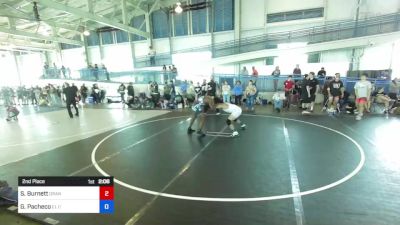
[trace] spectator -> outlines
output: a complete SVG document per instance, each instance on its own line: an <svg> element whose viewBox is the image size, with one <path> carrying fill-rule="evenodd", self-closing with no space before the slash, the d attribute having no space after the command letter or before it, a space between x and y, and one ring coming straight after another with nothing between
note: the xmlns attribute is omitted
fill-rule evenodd
<svg viewBox="0 0 400 225"><path fill-rule="evenodd" d="M318 74L318 78L325 78L326 76L326 72L323 66L319 72L318 70L317 76Z"/></svg>
<svg viewBox="0 0 400 225"><path fill-rule="evenodd" d="M273 79L274 91L275 93L278 89L278 84L279 80L280 72L279 66L276 66L274 71L272 73Z"/></svg>
<svg viewBox="0 0 400 225"><path fill-rule="evenodd" d="M85 85L84 82L80 88L80 94L82 98L82 103L85 104L86 102L86 101L88 94L88 89Z"/></svg>
<svg viewBox="0 0 400 225"><path fill-rule="evenodd" d="M327 109L329 97L328 89L331 81L332 81L332 77L326 77L326 80L322 88L322 93L324 96L324 101L323 99L324 103L323 103L324 105L322 111L323 109L323 111Z"/></svg>
<svg viewBox="0 0 400 225"><path fill-rule="evenodd" d="M255 96L257 92L257 91L256 87L254 85L252 80L250 80L247 87L246 86L245 92L246 98L247 110L250 111L254 111L254 106Z"/></svg>
<svg viewBox="0 0 400 225"><path fill-rule="evenodd" d="M177 73L178 72L176 67L174 66L176 65L172 65L171 73L172 72L173 73Z"/></svg>
<svg viewBox="0 0 400 225"><path fill-rule="evenodd" d="M95 64L93 70L93 74L95 78L95 81L98 81L99 79L98 72L99 74L99 69L97 64Z"/></svg>
<svg viewBox="0 0 400 225"><path fill-rule="evenodd" d="M302 75L301 70L299 67L299 64L296 64L296 66L293 71L293 76L296 77L301 77L301 73Z"/></svg>
<svg viewBox="0 0 400 225"><path fill-rule="evenodd" d="M134 83L130 82L129 83L127 87L127 96L128 94L127 100L128 100L126 104L127 104L129 108L132 108L132 104L134 104L134 96L135 96L133 84Z"/></svg>
<svg viewBox="0 0 400 225"><path fill-rule="evenodd" d="M106 77L106 80L109 81L110 81L110 78L109 73L105 65L103 63L102 65L102 69Z"/></svg>
<svg viewBox="0 0 400 225"><path fill-rule="evenodd" d="M395 100L392 100L389 96L385 94L384 89L384 87L381 87L371 95L374 97L374 101L379 104L384 104L385 108L385 109L384 113L388 113L391 107L390 107L392 103L394 103Z"/></svg>
<svg viewBox="0 0 400 225"><path fill-rule="evenodd" d="M335 74L335 79L330 82L329 83L327 90L329 96L328 111L332 113L335 112L340 99L343 99L344 97L344 87L343 83L340 79L340 74L338 73Z"/></svg>
<svg viewBox="0 0 400 225"><path fill-rule="evenodd" d="M62 73L64 78L67 79L66 73L66 69L64 65L62 65L61 70Z"/></svg>
<svg viewBox="0 0 400 225"><path fill-rule="evenodd" d="M123 103L125 103L125 92L126 88L124 84L122 82L118 88L118 92L120 95L122 104Z"/></svg>
<svg viewBox="0 0 400 225"><path fill-rule="evenodd" d="M196 92L195 87L193 83L193 81L190 81L188 86L187 93L187 102L189 107L192 106L196 98Z"/></svg>
<svg viewBox="0 0 400 225"><path fill-rule="evenodd" d="M186 79L185 81L181 83L180 88L180 93L183 99L183 109L186 104L187 106L187 94L188 84Z"/></svg>
<svg viewBox="0 0 400 225"><path fill-rule="evenodd" d="M224 81L224 83L222 87L223 102L226 103L230 103L231 88L229 84L228 85L227 81Z"/></svg>
<svg viewBox="0 0 400 225"><path fill-rule="evenodd" d="M247 70L246 66L244 66L241 72L242 75L244 76L248 76L249 74L248 70Z"/></svg>
<svg viewBox="0 0 400 225"><path fill-rule="evenodd" d="M150 59L150 65L153 66L155 65L155 60L156 52L151 45L150 47L149 45L149 51L148 55Z"/></svg>
<svg viewBox="0 0 400 225"><path fill-rule="evenodd" d="M95 84L97 83L93 84L92 89L92 94L91 94L93 99L93 103L97 104L101 103L101 98L100 94L101 96L100 90L97 84Z"/></svg>
<svg viewBox="0 0 400 225"><path fill-rule="evenodd" d="M198 81L196 85L194 88L196 95L196 100L197 100L199 96L200 96L202 91L202 87Z"/></svg>
<svg viewBox="0 0 400 225"><path fill-rule="evenodd" d="M285 97L283 93L275 92L272 98L273 103L274 105L274 109L279 113L280 113L283 107L283 102L285 99Z"/></svg>
<svg viewBox="0 0 400 225"><path fill-rule="evenodd" d="M286 106L288 110L290 108L291 100L293 93L294 87L295 89L295 84L293 80L291 74L285 82L284 81L284 86L285 96L287 101L287 105Z"/></svg>
<svg viewBox="0 0 400 225"><path fill-rule="evenodd" d="M205 96L207 93L208 86L207 85L206 79L203 79L203 82L201 86L201 96Z"/></svg>
<svg viewBox="0 0 400 225"><path fill-rule="evenodd" d="M167 83L169 82L165 81L164 86L164 98L165 100L170 101L171 99L171 86Z"/></svg>
<svg viewBox="0 0 400 225"><path fill-rule="evenodd" d="M254 81L254 85L256 85L258 78L259 73L258 72L254 66L252 68L252 75L254 78L253 77Z"/></svg>
<svg viewBox="0 0 400 225"><path fill-rule="evenodd" d="M311 100L310 108L310 112L312 112L314 111L314 107L315 103L316 93L318 93L319 89L318 81L319 80L315 79L315 74L314 72L310 72L309 74L309 78L308 87L310 94L310 102Z"/></svg>
<svg viewBox="0 0 400 225"><path fill-rule="evenodd" d="M394 78L390 84L389 91L389 97L394 100L397 100L398 98L400 88L400 84L398 82L398 78Z"/></svg>
<svg viewBox="0 0 400 225"><path fill-rule="evenodd" d="M166 72L167 70L165 63L162 68L163 72Z"/></svg>
<svg viewBox="0 0 400 225"><path fill-rule="evenodd" d="M358 111L358 115L356 116L356 120L361 120L363 116L364 112L364 109L366 109L369 101L370 101L370 97L372 88L372 84L367 80L367 76L366 74L362 74L359 81L357 81L354 87L356 98L356 104Z"/></svg>
<svg viewBox="0 0 400 225"><path fill-rule="evenodd" d="M243 88L241 82L242 81L237 80L234 88L233 89L233 93L235 97L235 104L240 106L242 104L241 101L243 94Z"/></svg>

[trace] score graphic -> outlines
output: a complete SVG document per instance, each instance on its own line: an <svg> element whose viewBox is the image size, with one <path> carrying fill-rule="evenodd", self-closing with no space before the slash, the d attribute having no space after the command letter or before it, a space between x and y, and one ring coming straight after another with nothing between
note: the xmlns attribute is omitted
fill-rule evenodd
<svg viewBox="0 0 400 225"><path fill-rule="evenodd" d="M114 212L114 186L113 177L19 177L18 198L18 213L95 213L110 214Z"/></svg>

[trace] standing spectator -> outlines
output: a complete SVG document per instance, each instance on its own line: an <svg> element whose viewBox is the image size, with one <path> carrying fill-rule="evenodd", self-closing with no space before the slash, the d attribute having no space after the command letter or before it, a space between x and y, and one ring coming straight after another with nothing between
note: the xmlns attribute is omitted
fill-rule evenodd
<svg viewBox="0 0 400 225"><path fill-rule="evenodd" d="M68 79L71 79L71 70L68 66L66 69L66 74Z"/></svg>
<svg viewBox="0 0 400 225"><path fill-rule="evenodd" d="M66 101L66 105L68 113L70 118L73 118L73 115L71 109L71 104L75 109L75 116L77 116L78 118L79 114L78 109L76 105L77 99L77 88L75 88L67 83L65 83L65 87L63 91L65 95Z"/></svg>
<svg viewBox="0 0 400 225"><path fill-rule="evenodd" d="M344 98L344 87L343 83L340 79L340 74L338 73L335 74L335 79L330 82L328 87L327 90L329 96L328 111L328 112L332 113L336 111L337 105L339 102L339 100Z"/></svg>
<svg viewBox="0 0 400 225"><path fill-rule="evenodd" d="M323 105L322 111L326 110L328 105L329 95L328 90L331 80L332 82L332 77L326 77L326 80L322 88L322 94L324 95L324 99L323 101L324 107Z"/></svg>
<svg viewBox="0 0 400 225"><path fill-rule="evenodd" d="M80 88L80 94L82 98L82 103L85 104L86 102L86 101L88 94L88 89L85 85L84 82Z"/></svg>
<svg viewBox="0 0 400 225"><path fill-rule="evenodd" d="M165 63L162 68L163 72L165 73L167 70Z"/></svg>
<svg viewBox="0 0 400 225"><path fill-rule="evenodd" d="M53 106L59 106L58 96L57 89L52 85L50 85L49 93L50 99L50 104L48 105Z"/></svg>
<svg viewBox="0 0 400 225"><path fill-rule="evenodd" d="M118 93L120 94L121 98L121 102L124 103L125 103L125 92L126 88L124 84L122 82L118 88Z"/></svg>
<svg viewBox="0 0 400 225"><path fill-rule="evenodd" d="M194 88L196 95L196 101L198 98L202 93L201 94L202 90L202 87L198 81L196 85Z"/></svg>
<svg viewBox="0 0 400 225"><path fill-rule="evenodd" d="M155 65L155 60L156 52L151 45L150 47L149 45L149 51L148 55L150 59L150 65L153 66Z"/></svg>
<svg viewBox="0 0 400 225"><path fill-rule="evenodd" d="M242 104L241 101L243 94L243 88L241 82L238 80L237 80L235 85L233 89L233 93L235 97L235 104L240 106Z"/></svg>
<svg viewBox="0 0 400 225"><path fill-rule="evenodd" d="M242 75L244 76L248 76L249 74L248 70L247 70L246 66L244 66L241 72Z"/></svg>
<svg viewBox="0 0 400 225"><path fill-rule="evenodd" d="M389 94L388 94L391 99L396 100L398 99L399 92L400 88L400 84L398 82L398 78L394 78L390 84L389 90Z"/></svg>
<svg viewBox="0 0 400 225"><path fill-rule="evenodd" d="M326 72L323 66L321 69L322 70L319 70L317 74L318 76L318 78L325 78L326 76Z"/></svg>
<svg viewBox="0 0 400 225"><path fill-rule="evenodd" d="M291 75L289 75L287 80L284 83L284 87L285 95L287 102L286 100L287 105L286 106L288 110L290 108L291 100L293 93L294 87L295 89L295 84L293 80Z"/></svg>
<svg viewBox="0 0 400 225"><path fill-rule="evenodd" d="M134 102L134 96L135 94L133 84L134 83L130 82L129 83L127 87L127 94L128 96L127 101L128 99L127 104L130 109L131 107L132 109L132 105Z"/></svg>
<svg viewBox="0 0 400 225"><path fill-rule="evenodd" d="M302 108L303 112L301 113L306 114L310 112L306 111L309 106L311 101L310 98L311 97L310 94L308 86L309 86L309 75L307 74L305 74L304 78L300 83L299 85L301 89L300 94L301 94L301 98Z"/></svg>
<svg viewBox="0 0 400 225"><path fill-rule="evenodd" d="M176 67L174 66L176 65L172 65L171 73L172 72L173 73L177 73L178 72Z"/></svg>
<svg viewBox="0 0 400 225"><path fill-rule="evenodd" d="M201 96L205 96L207 93L207 88L208 90L206 79L203 79L203 82L201 86Z"/></svg>
<svg viewBox="0 0 400 225"><path fill-rule="evenodd" d="M259 74L255 67L253 65L252 70L252 75L254 78L254 86L257 82L258 76Z"/></svg>
<svg viewBox="0 0 400 225"><path fill-rule="evenodd" d="M255 96L257 92L257 91L256 87L254 85L252 80L250 80L247 87L246 86L245 92L246 98L247 110L250 111L254 111L254 106Z"/></svg>
<svg viewBox="0 0 400 225"><path fill-rule="evenodd" d="M99 74L99 69L97 64L95 64L93 70L93 74L95 78L95 81L98 81L99 79L98 72Z"/></svg>
<svg viewBox="0 0 400 225"><path fill-rule="evenodd" d="M171 87L168 83L168 81L165 81L164 86L164 99L169 102L171 99Z"/></svg>
<svg viewBox="0 0 400 225"><path fill-rule="evenodd" d="M315 74L314 72L310 72L309 74L309 78L308 87L310 94L310 112L313 112L315 103L316 94L319 90L318 80L315 78Z"/></svg>
<svg viewBox="0 0 400 225"><path fill-rule="evenodd" d="M110 78L109 73L105 65L103 63L102 65L102 69L104 73L106 76L107 81L110 81Z"/></svg>
<svg viewBox="0 0 400 225"><path fill-rule="evenodd" d="M184 102L183 105L183 109L186 104L187 106L187 94L188 84L186 79L185 81L181 83L180 88L180 93L182 96Z"/></svg>
<svg viewBox="0 0 400 225"><path fill-rule="evenodd" d="M275 93L278 89L278 87L279 77L281 73L280 72L279 66L276 66L274 71L272 73L273 79L274 91Z"/></svg>
<svg viewBox="0 0 400 225"><path fill-rule="evenodd" d="M299 64L296 64L296 66L293 71L293 76L296 77L301 77L301 73L302 75L301 70L299 67Z"/></svg>
<svg viewBox="0 0 400 225"><path fill-rule="evenodd" d="M66 67L65 69L64 65L62 65L61 70L62 73L64 78L67 79L66 72Z"/></svg>
<svg viewBox="0 0 400 225"><path fill-rule="evenodd" d="M229 84L228 84L226 80L225 80L222 87L223 102L226 103L231 103L230 98L231 92L231 88Z"/></svg>
<svg viewBox="0 0 400 225"><path fill-rule="evenodd" d="M212 97L212 98L216 97L217 85L215 81L214 82L214 78L215 77L211 76L210 82L207 83L207 95Z"/></svg>
<svg viewBox="0 0 400 225"><path fill-rule="evenodd" d="M189 85L187 91L187 102L189 107L192 106L196 98L196 92L195 87L192 80L191 82L190 80Z"/></svg>
<svg viewBox="0 0 400 225"><path fill-rule="evenodd" d="M38 105L39 103L40 96L41 92L41 88L37 85L34 89L34 95L36 104Z"/></svg>
<svg viewBox="0 0 400 225"><path fill-rule="evenodd" d="M364 110L365 108L366 110L367 105L370 100L372 85L367 79L367 75L366 74L362 74L359 81L357 81L354 87L356 98L356 103L358 111L358 115L356 116L356 120L361 120L363 116Z"/></svg>
<svg viewBox="0 0 400 225"><path fill-rule="evenodd" d="M169 84L171 92L170 93L171 97L171 101L174 101L175 99L176 93L175 86L173 80L170 80Z"/></svg>
<svg viewBox="0 0 400 225"><path fill-rule="evenodd" d="M24 92L24 88L21 86L17 88L17 101L18 105L22 105L23 103L23 98L24 98L23 96Z"/></svg>

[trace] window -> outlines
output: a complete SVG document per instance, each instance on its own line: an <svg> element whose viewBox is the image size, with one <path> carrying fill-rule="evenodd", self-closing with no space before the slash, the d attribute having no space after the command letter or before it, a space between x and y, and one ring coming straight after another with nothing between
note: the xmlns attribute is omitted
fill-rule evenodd
<svg viewBox="0 0 400 225"><path fill-rule="evenodd" d="M87 42L88 46L98 46L100 42L99 41L99 36L97 32L91 32L89 36L87 37L85 38L87 38Z"/></svg>
<svg viewBox="0 0 400 225"><path fill-rule="evenodd" d="M146 28L145 15L140 15L142 16L137 16L132 18L131 22L131 26L142 31L146 31ZM138 35L132 35L133 42L134 41L146 40L146 38Z"/></svg>
<svg viewBox="0 0 400 225"><path fill-rule="evenodd" d="M83 46L69 44L61 43L60 45L61 49L68 49L79 48ZM81 36L79 35L77 35L72 38L74 40L81 41Z"/></svg>
<svg viewBox="0 0 400 225"><path fill-rule="evenodd" d="M320 53L309 53L308 56L308 63L319 63L320 61Z"/></svg>
<svg viewBox="0 0 400 225"><path fill-rule="evenodd" d="M119 43L127 42L129 41L128 37L128 33L124 31L119 30L115 32L116 34L116 42Z"/></svg>
<svg viewBox="0 0 400 225"><path fill-rule="evenodd" d="M266 57L266 65L274 65L274 61L275 57L273 56L269 56L271 57Z"/></svg>
<svg viewBox="0 0 400 225"><path fill-rule="evenodd" d="M102 40L102 45L111 44L113 44L114 43L113 36L111 31L106 31L108 32L102 32L100 33Z"/></svg>
<svg viewBox="0 0 400 225"><path fill-rule="evenodd" d="M278 13L268 14L267 17L267 23L271 23L289 21L305 19L323 17L324 15L324 8L315 8L311 9L307 9L303 10L293 11Z"/></svg>
<svg viewBox="0 0 400 225"><path fill-rule="evenodd" d="M214 30L215 32L222 31L233 30L234 26L234 0L215 0L214 3Z"/></svg>
<svg viewBox="0 0 400 225"><path fill-rule="evenodd" d="M195 10L191 11L192 15L192 32L193 34L197 34L206 33L207 31L207 12L208 8L204 8L206 9ZM192 0L192 4L204 2L206 0Z"/></svg>
<svg viewBox="0 0 400 225"><path fill-rule="evenodd" d="M153 27L153 38L157 39L158 38L164 38L169 37L169 23L168 16L169 18L168 12L165 12L161 10L157 10L159 11L155 11L151 14Z"/></svg>
<svg viewBox="0 0 400 225"><path fill-rule="evenodd" d="M175 36L179 36L188 35L188 12L182 12L184 13L177 14L173 14L174 28L174 34ZM182 5L184 5L183 2Z"/></svg>

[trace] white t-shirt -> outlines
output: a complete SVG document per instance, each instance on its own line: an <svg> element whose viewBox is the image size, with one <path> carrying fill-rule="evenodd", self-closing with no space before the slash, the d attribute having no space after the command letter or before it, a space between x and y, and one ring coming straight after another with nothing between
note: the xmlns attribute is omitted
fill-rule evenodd
<svg viewBox="0 0 400 225"><path fill-rule="evenodd" d="M228 105L228 108L227 109L223 109L225 112L230 113L239 112L239 111L241 112L242 111L241 108L236 105L229 103L224 103Z"/></svg>
<svg viewBox="0 0 400 225"><path fill-rule="evenodd" d="M371 93L372 88L372 84L368 81L357 81L354 87L355 91L356 89L357 97L360 98L368 98L368 92Z"/></svg>

